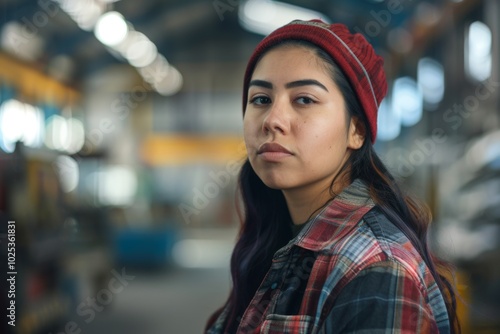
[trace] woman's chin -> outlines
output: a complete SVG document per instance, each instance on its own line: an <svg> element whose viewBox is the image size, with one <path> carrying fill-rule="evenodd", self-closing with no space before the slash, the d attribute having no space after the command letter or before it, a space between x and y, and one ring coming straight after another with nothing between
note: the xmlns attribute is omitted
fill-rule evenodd
<svg viewBox="0 0 500 334"><path fill-rule="evenodd" d="M261 178L261 179L266 186L272 189L279 190L283 190L291 187L291 185L289 181L286 181L281 178L278 179L274 178Z"/></svg>
<svg viewBox="0 0 500 334"><path fill-rule="evenodd" d="M265 169L254 169L257 175L262 181L266 186L272 189L277 189L282 190L290 188L294 186L296 181L300 181L300 175L296 175L296 173L291 173L287 171L275 169L267 168Z"/></svg>

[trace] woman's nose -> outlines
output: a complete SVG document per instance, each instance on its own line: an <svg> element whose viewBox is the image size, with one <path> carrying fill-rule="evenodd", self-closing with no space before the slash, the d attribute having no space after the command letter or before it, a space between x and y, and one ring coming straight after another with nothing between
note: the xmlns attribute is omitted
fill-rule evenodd
<svg viewBox="0 0 500 334"><path fill-rule="evenodd" d="M287 106L285 102L277 99L271 105L264 120L263 125L263 129L264 133L277 132L283 134L287 133L289 127L289 123Z"/></svg>

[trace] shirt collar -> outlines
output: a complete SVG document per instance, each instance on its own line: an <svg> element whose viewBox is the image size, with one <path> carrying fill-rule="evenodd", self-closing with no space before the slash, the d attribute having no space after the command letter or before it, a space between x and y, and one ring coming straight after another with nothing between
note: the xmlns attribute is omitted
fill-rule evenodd
<svg viewBox="0 0 500 334"><path fill-rule="evenodd" d="M368 186L361 180L357 179L348 186L314 217L304 224L306 225L295 238L293 238L285 248L289 248L294 245L313 251L318 251L325 248L337 240L339 240L351 230L361 219L365 214L373 208L375 204L370 196Z"/></svg>

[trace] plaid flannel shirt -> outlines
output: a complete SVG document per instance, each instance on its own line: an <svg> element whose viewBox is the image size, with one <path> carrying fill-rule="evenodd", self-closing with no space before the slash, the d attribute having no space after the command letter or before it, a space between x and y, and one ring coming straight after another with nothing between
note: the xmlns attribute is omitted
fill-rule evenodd
<svg viewBox="0 0 500 334"><path fill-rule="evenodd" d="M349 186L303 228L297 236L275 253L271 267L240 320L237 333L285 333L289 334L310 333L450 333L450 326L444 299L433 277L421 257L403 233L398 229L375 207L365 184L357 179ZM227 306L207 333L211 334L224 333L228 311Z"/></svg>

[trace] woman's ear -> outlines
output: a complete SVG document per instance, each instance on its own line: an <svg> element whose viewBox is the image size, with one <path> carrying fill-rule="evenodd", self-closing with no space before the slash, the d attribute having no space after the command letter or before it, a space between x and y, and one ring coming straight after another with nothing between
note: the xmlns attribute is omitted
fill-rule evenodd
<svg viewBox="0 0 500 334"><path fill-rule="evenodd" d="M347 147L351 149L356 150L360 148L363 144L366 136L366 131L365 127L360 120L356 117L352 117L349 123L348 136L348 140Z"/></svg>

